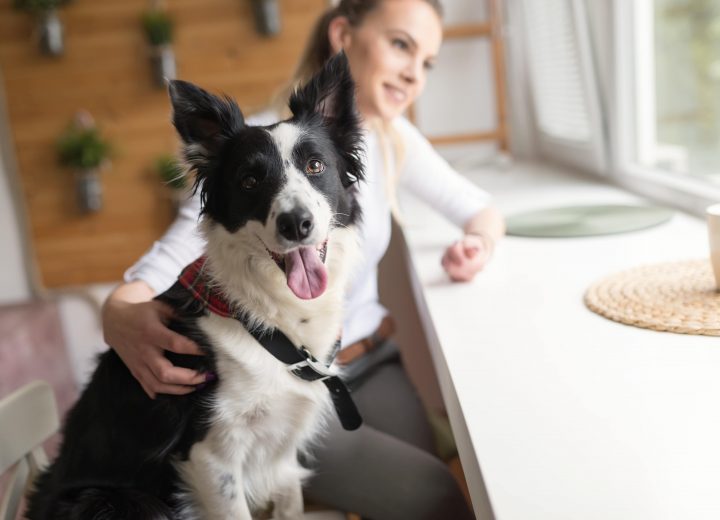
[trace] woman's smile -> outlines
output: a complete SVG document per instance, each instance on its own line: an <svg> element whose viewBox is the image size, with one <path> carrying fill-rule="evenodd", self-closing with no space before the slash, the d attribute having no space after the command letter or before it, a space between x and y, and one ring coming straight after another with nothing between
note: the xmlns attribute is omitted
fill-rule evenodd
<svg viewBox="0 0 720 520"><path fill-rule="evenodd" d="M388 83L384 83L383 87L388 98L397 104L403 105L406 103L408 96L405 90Z"/></svg>

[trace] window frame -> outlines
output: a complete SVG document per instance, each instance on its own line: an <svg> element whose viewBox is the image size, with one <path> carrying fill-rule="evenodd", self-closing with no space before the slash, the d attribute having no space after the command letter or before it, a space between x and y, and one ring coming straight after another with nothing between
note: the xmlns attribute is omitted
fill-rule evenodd
<svg viewBox="0 0 720 520"><path fill-rule="evenodd" d="M609 128L611 147L611 178L622 186L666 204L678 207L688 212L698 215L704 215L705 207L720 200L720 188L691 175L682 175L639 164L634 158L636 154L635 130L637 109L637 91L641 88L636 81L635 66L640 52L651 52L651 48L639 46L636 40L637 18L639 12L647 8L653 0L613 0L612 10L613 27L610 33L614 43L613 59L614 63L614 110L609 111ZM654 95L643 99L645 105L653 100Z"/></svg>

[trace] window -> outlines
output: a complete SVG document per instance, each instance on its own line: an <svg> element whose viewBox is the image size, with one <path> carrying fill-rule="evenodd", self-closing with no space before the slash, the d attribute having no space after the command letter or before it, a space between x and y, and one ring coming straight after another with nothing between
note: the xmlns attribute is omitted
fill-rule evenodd
<svg viewBox="0 0 720 520"><path fill-rule="evenodd" d="M524 28L527 62L530 74L530 88L534 106L541 150L544 156L578 167L603 173L607 170L606 163L607 154L601 114L598 84L593 61L585 0L523 0Z"/></svg>
<svg viewBox="0 0 720 520"><path fill-rule="evenodd" d="M644 176L644 181L664 183L676 190L707 194L720 189L720 2L713 0L615 0L617 47L616 57L618 96L616 136L618 167L621 172Z"/></svg>

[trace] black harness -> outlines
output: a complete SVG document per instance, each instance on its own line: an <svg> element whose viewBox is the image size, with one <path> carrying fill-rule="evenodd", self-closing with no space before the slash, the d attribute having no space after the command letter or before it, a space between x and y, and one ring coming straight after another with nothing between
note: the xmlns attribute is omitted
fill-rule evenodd
<svg viewBox="0 0 720 520"><path fill-rule="evenodd" d="M329 390L337 415L344 429L355 430L362 424L362 419L346 385L339 377L331 372L329 367L340 346L340 339L336 341L327 363L317 360L305 346L296 347L284 333L278 329L260 331L248 323L247 314L241 309L233 308L213 286L204 272L206 257L202 256L183 270L178 281L192 296L196 300L202 303L203 307L210 312L239 321L244 327L264 349L274 357L288 366L288 370L298 378L309 382L322 381Z"/></svg>

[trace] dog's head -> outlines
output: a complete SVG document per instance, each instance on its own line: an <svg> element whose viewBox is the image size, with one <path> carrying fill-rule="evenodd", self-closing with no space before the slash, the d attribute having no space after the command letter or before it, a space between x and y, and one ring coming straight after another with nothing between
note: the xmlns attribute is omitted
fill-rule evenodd
<svg viewBox="0 0 720 520"><path fill-rule="evenodd" d="M231 248L252 255L263 255L285 273L288 286L298 298L313 299L325 291L328 275L324 264L332 230L356 224L360 216L354 183L363 177L362 136L354 99L354 86L345 55L339 54L330 60L320 72L292 95L289 104L292 114L290 119L266 127L246 125L242 114L236 103L227 97L219 98L187 82L171 80L169 88L173 109L173 122L185 145L184 153L187 162L196 172L195 188L200 190L204 219L209 228L221 226L221 235Z"/></svg>

